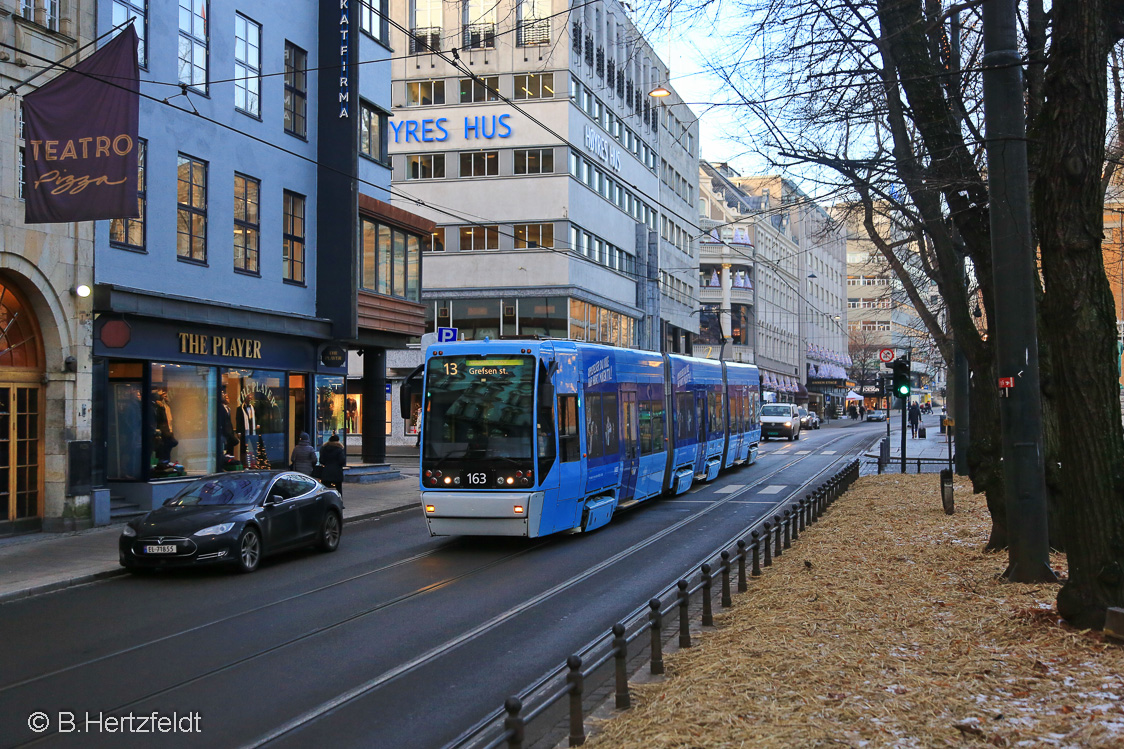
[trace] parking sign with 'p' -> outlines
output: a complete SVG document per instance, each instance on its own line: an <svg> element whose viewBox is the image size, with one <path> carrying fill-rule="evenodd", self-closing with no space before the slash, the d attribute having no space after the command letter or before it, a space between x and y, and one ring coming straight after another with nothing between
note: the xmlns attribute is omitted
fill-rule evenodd
<svg viewBox="0 0 1124 749"><path fill-rule="evenodd" d="M453 327L439 327L437 330L437 340L439 343L448 342L456 342L458 335L458 329Z"/></svg>

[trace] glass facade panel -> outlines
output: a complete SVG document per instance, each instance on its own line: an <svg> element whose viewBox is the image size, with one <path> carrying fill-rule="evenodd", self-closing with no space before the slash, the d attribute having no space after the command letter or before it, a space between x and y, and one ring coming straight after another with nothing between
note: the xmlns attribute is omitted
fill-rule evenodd
<svg viewBox="0 0 1124 749"><path fill-rule="evenodd" d="M287 432L288 378L284 372L246 369L224 368L221 375L224 393L230 405L231 425L238 443L227 450L247 469L283 468L288 465L288 436ZM229 434L224 424L224 433Z"/></svg>
<svg viewBox="0 0 1124 749"><path fill-rule="evenodd" d="M345 379L341 376L317 375L316 380L316 425L315 446L318 447L326 443L333 434L339 435L345 443L347 411Z"/></svg>
<svg viewBox="0 0 1124 749"><path fill-rule="evenodd" d="M486 335L494 339L498 338L500 321L500 299L474 299L472 300L452 300L452 318L462 337L467 340L482 340Z"/></svg>

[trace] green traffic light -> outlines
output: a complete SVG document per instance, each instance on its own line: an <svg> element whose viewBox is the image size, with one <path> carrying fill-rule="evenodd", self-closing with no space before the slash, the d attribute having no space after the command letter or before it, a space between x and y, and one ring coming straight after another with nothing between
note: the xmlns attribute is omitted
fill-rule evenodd
<svg viewBox="0 0 1124 749"><path fill-rule="evenodd" d="M903 385L899 386L898 391L901 396L905 396L909 394L910 390L909 386L903 384Z"/></svg>

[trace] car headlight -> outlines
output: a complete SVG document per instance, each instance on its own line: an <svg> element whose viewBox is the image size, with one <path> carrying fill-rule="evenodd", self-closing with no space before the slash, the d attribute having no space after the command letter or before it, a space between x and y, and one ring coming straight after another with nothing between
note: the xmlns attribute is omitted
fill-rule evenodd
<svg viewBox="0 0 1124 749"><path fill-rule="evenodd" d="M234 523L222 523L205 528L195 532L193 535L197 536L220 535L229 531L234 527Z"/></svg>
<svg viewBox="0 0 1124 749"><path fill-rule="evenodd" d="M784 424L785 427L791 427L791 422L786 421Z"/></svg>
<svg viewBox="0 0 1124 749"><path fill-rule="evenodd" d="M128 525L123 528L122 535L126 537L134 537L138 534L135 529Z"/></svg>

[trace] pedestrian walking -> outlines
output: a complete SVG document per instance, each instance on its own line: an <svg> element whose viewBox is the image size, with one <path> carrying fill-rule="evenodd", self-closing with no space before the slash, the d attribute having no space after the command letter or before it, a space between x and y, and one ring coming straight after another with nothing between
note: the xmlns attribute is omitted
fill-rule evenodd
<svg viewBox="0 0 1124 749"><path fill-rule="evenodd" d="M863 420L865 418L865 414L866 410L864 405L860 405L858 411L859 409L859 420Z"/></svg>
<svg viewBox="0 0 1124 749"><path fill-rule="evenodd" d="M290 459L291 469L312 476L313 469L317 462L317 457L315 449L311 446L309 435L303 431L299 436L296 446L293 448Z"/></svg>
<svg viewBox="0 0 1124 749"><path fill-rule="evenodd" d="M338 435L332 434L328 441L320 451L320 463L323 468L321 480L324 484L336 489L342 497L343 470L346 463L346 452Z"/></svg>
<svg viewBox="0 0 1124 749"><path fill-rule="evenodd" d="M912 434L912 437L916 438L918 426L920 425L921 419L921 412L920 407L916 401L909 405L908 414L908 419Z"/></svg>

